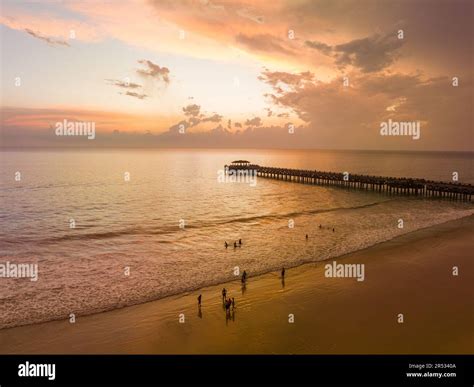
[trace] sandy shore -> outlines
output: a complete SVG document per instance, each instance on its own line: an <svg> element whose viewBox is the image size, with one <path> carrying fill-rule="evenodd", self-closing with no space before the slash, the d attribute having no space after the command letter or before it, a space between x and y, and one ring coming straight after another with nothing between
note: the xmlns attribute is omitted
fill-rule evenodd
<svg viewBox="0 0 474 387"><path fill-rule="evenodd" d="M303 353L326 354L361 353L474 353L474 237L474 215L427 229L417 231L337 259L337 263L357 263L365 265L365 281L359 282L354 278L325 278L324 265L331 262L304 265L287 271L284 286L277 272L249 279L244 293L238 281L115 311L77 318L75 325L66 320L8 329L0 330L0 353L211 353ZM236 308L228 319L221 303L221 289L225 286L236 301ZM203 305L199 314L196 297L202 293ZM452 276L453 265L459 267L459 276ZM397 323L399 313L404 314L404 323ZM294 315L294 323L289 322L289 314ZM184 323L179 322L180 314L184 314Z"/></svg>

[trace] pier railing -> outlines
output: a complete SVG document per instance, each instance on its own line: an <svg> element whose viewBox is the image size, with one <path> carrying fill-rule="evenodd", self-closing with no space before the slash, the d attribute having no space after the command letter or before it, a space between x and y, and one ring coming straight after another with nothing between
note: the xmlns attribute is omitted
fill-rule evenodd
<svg viewBox="0 0 474 387"><path fill-rule="evenodd" d="M338 186L341 187L377 191L383 193L449 198L455 200L459 200L470 201L474 193L474 186L470 184L465 184L454 182L443 182L414 178L400 178L379 176L359 175L355 174L332 172L326 172L314 170L307 170L283 168L266 167L248 163L250 164L240 165L231 164L225 166L226 171L245 171L248 173L256 174L258 177L274 179L305 184Z"/></svg>

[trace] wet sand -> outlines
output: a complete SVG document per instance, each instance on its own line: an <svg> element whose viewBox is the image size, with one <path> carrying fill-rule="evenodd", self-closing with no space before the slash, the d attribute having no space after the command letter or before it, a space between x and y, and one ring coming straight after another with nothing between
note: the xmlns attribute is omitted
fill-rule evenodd
<svg viewBox="0 0 474 387"><path fill-rule="evenodd" d="M360 282L353 278L326 278L324 266L332 261L310 264L287 270L284 285L276 272L252 278L251 272L244 292L240 280L135 306L89 316L77 317L74 325L68 319L40 324L0 330L0 353L65 353L202 354L309 353L313 354L420 353L426 354L447 353L474 353L474 216L403 235L387 242L336 259L337 263L357 263L365 265L365 280ZM221 289L227 288L229 297L235 297L236 308L227 318L222 303ZM200 311L197 306L197 297L201 293L203 304ZM452 276L453 266L459 267L459 276ZM404 323L397 322L400 312L404 318ZM184 314L184 323L179 322L180 314ZM289 322L289 315L294 315L294 323Z"/></svg>

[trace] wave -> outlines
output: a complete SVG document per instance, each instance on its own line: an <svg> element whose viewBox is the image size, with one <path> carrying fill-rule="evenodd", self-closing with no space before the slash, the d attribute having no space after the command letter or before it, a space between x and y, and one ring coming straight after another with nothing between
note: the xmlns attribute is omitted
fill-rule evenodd
<svg viewBox="0 0 474 387"><path fill-rule="evenodd" d="M42 244L54 244L67 241L80 240L101 240L127 236L139 235L143 236L166 235L171 235L182 230L178 226L174 225L165 225L157 228L153 228L141 226L135 226L113 231L104 231L76 234L67 234L49 238L17 237L13 240L5 239L0 239L2 242L14 245L29 242L34 242ZM337 207L326 209L316 209L275 214L267 215L259 215L244 217L240 217L232 219L214 220L206 222L199 222L192 224L186 225L186 229L191 229L196 230L228 225L270 221L274 220L278 221L305 215L314 215L333 212L364 209L377 206L384 203L397 200L398 199L390 199L382 201L374 202L357 206ZM76 230L86 229L89 227L82 227L78 226Z"/></svg>
<svg viewBox="0 0 474 387"><path fill-rule="evenodd" d="M126 300L121 298L120 302L114 304L97 302L85 306L81 304L81 309L76 311L76 316L83 316L105 312L130 306L155 301L166 297L184 295L202 288L216 285L226 283L230 281L237 281L233 275L229 276L215 277L193 283L180 283L177 288L156 289L152 292L136 293L137 298ZM431 227L468 216L473 215L472 211L464 211L456 213L451 213L447 216L443 218L436 218L428 222L421 224L416 228L409 231L396 234L387 235L374 241L365 241L357 245L346 246L342 249L336 252L332 252L324 256L302 256L295 260L289 263L285 263L284 267L289 268L296 267L310 263L320 262L341 257L351 253L369 248L396 238L400 236L413 233L422 229L427 229ZM63 319L65 314L57 310L55 311L50 304L48 311L52 314L34 317L22 315L18 315L13 319L12 315L5 321L0 321L0 329L5 329L17 326L27 325ZM282 267L281 263L275 263L259 268L255 268L252 272L252 277L254 277L276 271ZM3 297L2 302L6 305L9 300L11 305L16 304L15 300L11 297ZM32 303L36 293L25 294L31 297ZM34 302L35 307L42 308ZM8 310L12 313L12 308ZM25 296L24 292L21 296Z"/></svg>

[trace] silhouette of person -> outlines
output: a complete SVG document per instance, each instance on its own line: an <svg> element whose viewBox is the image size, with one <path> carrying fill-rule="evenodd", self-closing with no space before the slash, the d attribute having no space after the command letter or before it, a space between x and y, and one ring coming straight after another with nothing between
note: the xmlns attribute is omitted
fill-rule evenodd
<svg viewBox="0 0 474 387"><path fill-rule="evenodd" d="M239 239L239 245L242 245L242 241L243 240Z"/></svg>
<svg viewBox="0 0 474 387"><path fill-rule="evenodd" d="M228 244L225 240L225 248L227 249L228 248Z"/></svg>
<svg viewBox="0 0 474 387"><path fill-rule="evenodd" d="M227 292L225 288L223 288L222 293L223 303L226 299L226 296Z"/></svg>
<svg viewBox="0 0 474 387"><path fill-rule="evenodd" d="M197 298L198 302L198 303L199 308L201 305L201 301L202 297L201 293Z"/></svg>
<svg viewBox="0 0 474 387"><path fill-rule="evenodd" d="M332 231L335 232L335 229L333 227Z"/></svg>
<svg viewBox="0 0 474 387"><path fill-rule="evenodd" d="M306 234L306 240L308 240L308 234Z"/></svg>
<svg viewBox="0 0 474 387"><path fill-rule="evenodd" d="M235 241L234 244L234 250L237 246L237 243Z"/></svg>
<svg viewBox="0 0 474 387"><path fill-rule="evenodd" d="M232 309L235 309L235 300L233 296L232 299Z"/></svg>
<svg viewBox="0 0 474 387"><path fill-rule="evenodd" d="M283 267L281 271L281 278L284 279L285 275L285 268Z"/></svg>

